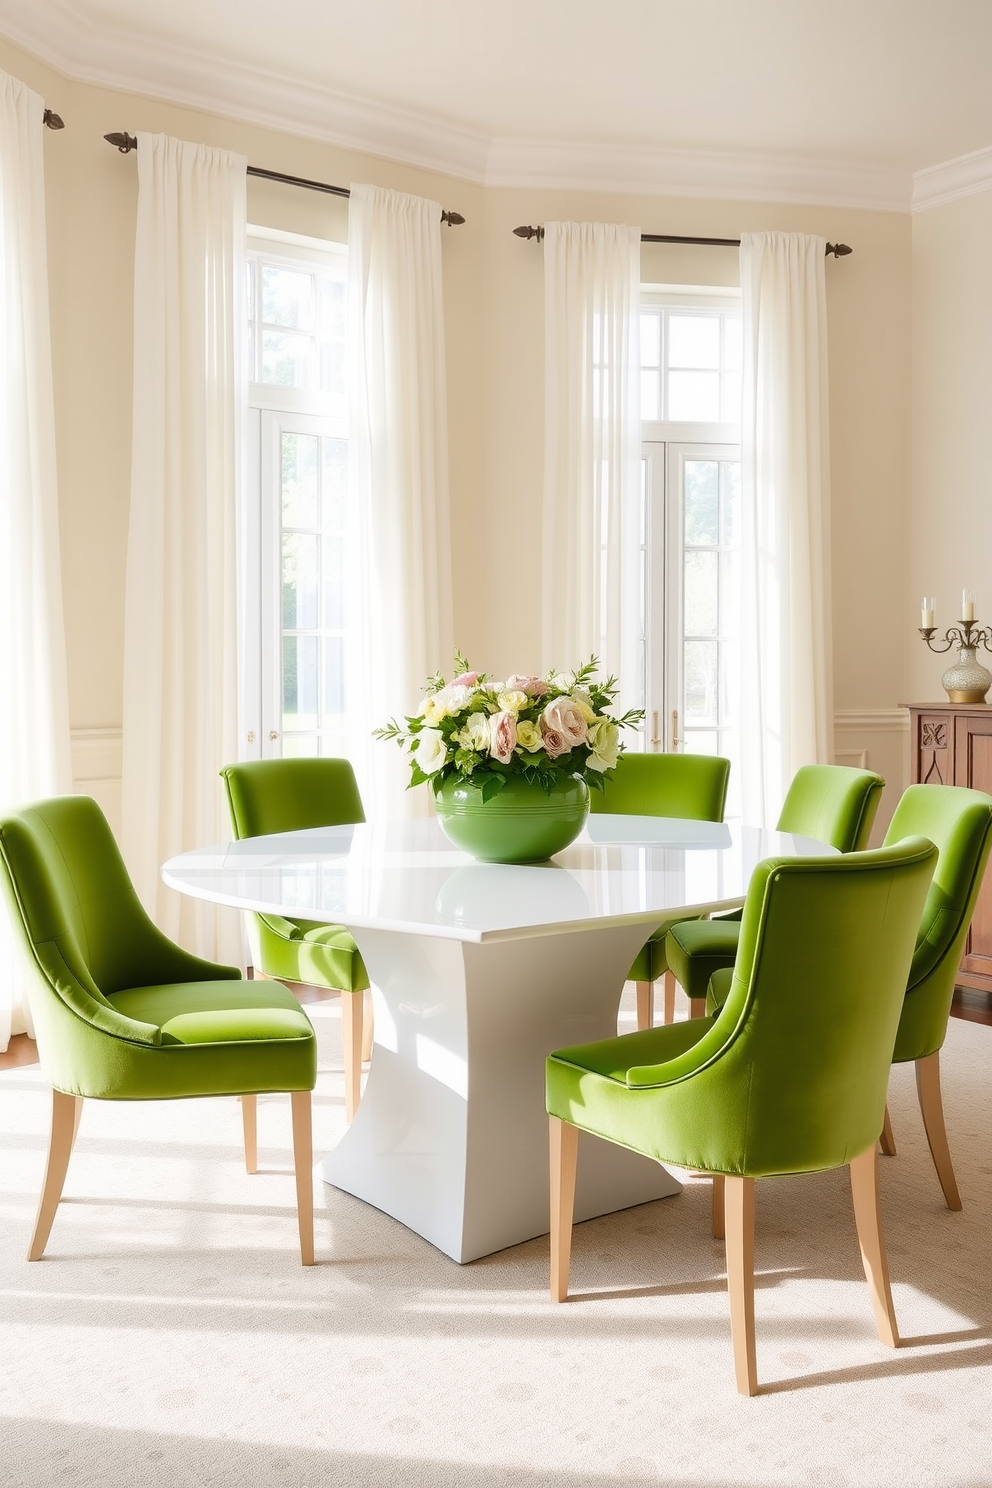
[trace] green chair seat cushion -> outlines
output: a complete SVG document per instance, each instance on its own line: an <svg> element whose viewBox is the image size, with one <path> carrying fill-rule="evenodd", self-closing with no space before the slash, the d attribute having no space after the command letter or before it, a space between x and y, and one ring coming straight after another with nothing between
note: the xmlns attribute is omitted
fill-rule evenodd
<svg viewBox="0 0 992 1488"><path fill-rule="evenodd" d="M720 969L733 966L738 948L741 924L739 920L718 918L709 920L679 921L668 933L665 944L666 961L677 981L690 999L705 999L712 975Z"/></svg>
<svg viewBox="0 0 992 1488"><path fill-rule="evenodd" d="M351 934L342 926L309 921L289 921L277 916L260 914L255 917L258 930L260 963L258 968L265 976L345 992L363 992L370 984L362 957Z"/></svg>
<svg viewBox="0 0 992 1488"><path fill-rule="evenodd" d="M652 982L660 978L668 968L666 957L666 936L677 920L673 918L667 920L655 931L639 953L627 975L627 981Z"/></svg>
<svg viewBox="0 0 992 1488"><path fill-rule="evenodd" d="M130 1017L159 1025L163 1043L201 1044L224 1041L246 1041L270 1039L309 1039L313 1037L312 1025L293 994L279 984L243 980L229 983L197 982L142 987L119 992L110 999L113 1006Z"/></svg>

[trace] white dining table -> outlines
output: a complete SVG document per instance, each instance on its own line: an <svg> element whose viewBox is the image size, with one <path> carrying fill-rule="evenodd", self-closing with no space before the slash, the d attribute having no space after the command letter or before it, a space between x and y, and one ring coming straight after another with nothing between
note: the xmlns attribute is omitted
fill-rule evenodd
<svg viewBox="0 0 992 1488"><path fill-rule="evenodd" d="M665 920L739 906L756 863L769 856L828 855L834 850L810 839L737 825L638 816L592 815L576 842L543 865L482 864L450 845L434 818L317 829L248 839L186 852L163 865L163 880L178 891L241 909L341 924L351 931L362 953L374 992L374 1045L366 1086L355 1120L320 1165L323 1179L392 1215L458 1262L467 1262L548 1232L549 1202L545 1061L551 1050L614 1036L625 977L642 944ZM575 1218L581 1220L678 1193L681 1185L660 1163L581 1133Z"/></svg>

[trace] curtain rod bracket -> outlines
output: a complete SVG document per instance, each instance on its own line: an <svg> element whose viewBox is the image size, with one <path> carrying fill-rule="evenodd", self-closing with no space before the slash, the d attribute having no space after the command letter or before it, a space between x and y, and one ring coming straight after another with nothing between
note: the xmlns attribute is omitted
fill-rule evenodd
<svg viewBox="0 0 992 1488"><path fill-rule="evenodd" d="M43 115L43 122L46 127L53 130L60 130L65 127L63 119L50 108L45 108Z"/></svg>

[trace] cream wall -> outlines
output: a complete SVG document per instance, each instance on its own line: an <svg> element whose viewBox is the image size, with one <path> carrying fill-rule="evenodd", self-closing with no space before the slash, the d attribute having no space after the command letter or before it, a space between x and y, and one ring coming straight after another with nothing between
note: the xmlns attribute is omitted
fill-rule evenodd
<svg viewBox="0 0 992 1488"><path fill-rule="evenodd" d="M936 595L939 632L958 619L961 587L974 589L977 617L982 624L992 624L992 462L989 439L992 422L992 189L923 212L913 218L913 287L912 496L909 549L903 619L907 688L914 702L943 699L939 678L952 658L930 655L916 633L922 594Z"/></svg>
<svg viewBox="0 0 992 1488"><path fill-rule="evenodd" d="M562 217L626 221L649 231L725 236L761 229L804 230L851 243L853 256L827 264L831 379L835 688L840 758L863 759L902 785L904 734L895 706L906 692L905 566L908 548L911 257L913 230L909 215L821 207L485 188L188 109L67 81L0 41L0 66L34 87L67 122L61 134L45 132L64 585L77 780L113 807L120 730L124 564L129 493L133 245L137 186L136 161L119 156L101 137L110 130L161 131L245 153L251 163L344 185L357 178L433 197L466 215L466 224L444 234L456 639L473 660L496 671L531 666L541 583L539 506L542 480L543 304L541 248L513 237L513 226ZM341 240L346 232L343 205L336 199L249 179L249 215L254 222ZM643 278L652 282L738 282L735 251L644 245Z"/></svg>

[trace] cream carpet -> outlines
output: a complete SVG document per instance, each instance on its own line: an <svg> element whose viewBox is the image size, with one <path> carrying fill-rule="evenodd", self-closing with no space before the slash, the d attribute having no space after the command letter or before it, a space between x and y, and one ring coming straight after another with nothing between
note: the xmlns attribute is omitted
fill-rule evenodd
<svg viewBox="0 0 992 1488"><path fill-rule="evenodd" d="M46 1258L30 1266L23 1259L42 1173L49 1098L37 1067L0 1073L3 1340L0 1482L11 1488L57 1485L242 1488L429 1484L452 1488L606 1488L621 1484L861 1488L987 1488L992 1481L992 1028L952 1019L943 1062L948 1124L965 1211L946 1212L921 1132L911 1068L894 1071L891 1106L899 1156L882 1162L884 1218L903 1348L887 1351L876 1339L844 1173L758 1185L757 1358L763 1394L746 1401L734 1389L722 1247L709 1237L709 1184L689 1178L683 1195L577 1227L572 1272L575 1299L558 1308L547 1300L547 1242L538 1240L461 1268L384 1215L318 1182L317 1267L305 1271L298 1263L286 1098L259 1102L260 1174L244 1174L236 1101L87 1106ZM327 1151L343 1129L338 1006L333 1001L310 1008L321 1037L321 1074L315 1098L315 1153Z"/></svg>

